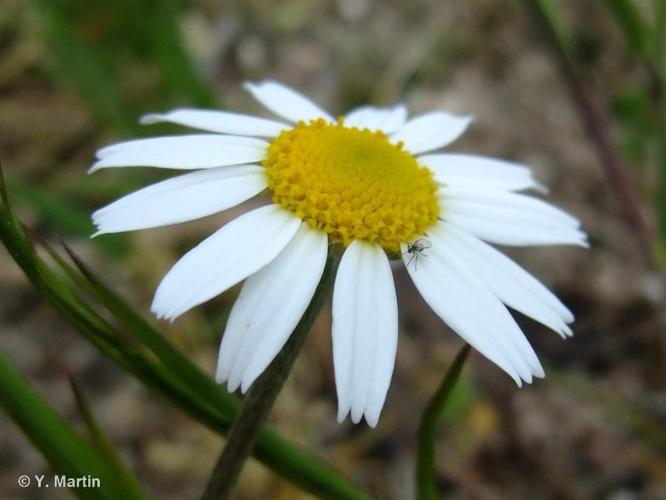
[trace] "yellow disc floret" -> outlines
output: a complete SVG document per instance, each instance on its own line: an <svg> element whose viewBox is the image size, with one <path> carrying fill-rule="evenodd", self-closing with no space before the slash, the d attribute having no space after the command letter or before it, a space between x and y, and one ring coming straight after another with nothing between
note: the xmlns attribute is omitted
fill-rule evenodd
<svg viewBox="0 0 666 500"><path fill-rule="evenodd" d="M409 242L425 232L439 217L439 207L435 193L437 188L430 171L419 165L414 157L402 149L402 145L393 145L383 133L345 127L341 119L335 124L320 119L306 124L301 122L292 129L282 132L270 145L266 158L263 162L274 201L292 212L315 228L327 232L331 238L346 246L356 239L376 243L391 253L399 251L401 242Z"/></svg>

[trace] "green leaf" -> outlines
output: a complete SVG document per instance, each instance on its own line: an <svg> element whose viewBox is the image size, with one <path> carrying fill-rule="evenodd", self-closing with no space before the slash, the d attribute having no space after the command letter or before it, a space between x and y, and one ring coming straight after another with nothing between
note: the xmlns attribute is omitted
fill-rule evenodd
<svg viewBox="0 0 666 500"><path fill-rule="evenodd" d="M658 153L659 183L657 198L657 203L660 239L659 254L662 269L666 269L666 0L654 0L656 19L656 31L654 39L655 64L660 86L656 104L658 139Z"/></svg>
<svg viewBox="0 0 666 500"><path fill-rule="evenodd" d="M633 1L629 0L605 0L606 6L615 19L622 31L629 46L635 54L646 62L650 62L652 58L650 44L653 35L650 27Z"/></svg>
<svg viewBox="0 0 666 500"><path fill-rule="evenodd" d="M471 377L465 376L462 373L455 386L450 393L448 401L441 413L441 417L440 422L445 422L454 423L468 412L476 400L478 395L477 388Z"/></svg>
<svg viewBox="0 0 666 500"><path fill-rule="evenodd" d="M99 121L110 125L117 130L130 132L138 128L135 118L126 111L121 83L117 75L117 69L110 60L83 39L67 14L67 10L61 1L43 0L30 0L30 4L39 15L44 29L44 34L54 58L55 67L54 78L63 81L70 87L75 90L92 111Z"/></svg>
<svg viewBox="0 0 666 500"><path fill-rule="evenodd" d="M62 236L84 238L88 238L95 230L88 213L56 196L14 178L8 180L8 185L19 205L29 207L45 225ZM128 239L119 234L120 237L107 238L94 240L94 244L109 254L115 256L126 255L129 250Z"/></svg>
<svg viewBox="0 0 666 500"><path fill-rule="evenodd" d="M185 95L192 104L203 107L215 107L215 101L209 88L205 85L185 50L176 18L177 11L172 0L162 0L156 9L147 2L137 2L133 0L128 0L132 6L141 6L143 12L140 13L138 30L148 30L150 37L151 56L160 69L162 80L172 95L172 99ZM151 20L150 24L143 22L144 16L149 16Z"/></svg>
<svg viewBox="0 0 666 500"><path fill-rule="evenodd" d="M631 90L626 92L614 99L611 103L611 109L615 118L619 121L623 128L623 136L624 148L628 156L636 161L638 167L647 159L650 148L654 143L657 133L652 115L652 106L646 94L642 91Z"/></svg>
<svg viewBox="0 0 666 500"><path fill-rule="evenodd" d="M563 23L558 10L559 6L557 0L526 0L528 4L533 2L532 9L540 15L542 20L553 34L553 41L557 46L557 48L566 59L571 62L572 53L570 44L570 40L563 26Z"/></svg>
<svg viewBox="0 0 666 500"><path fill-rule="evenodd" d="M107 0L30 0L30 5L38 14L44 28L43 32L51 52L55 79L63 82L75 91L92 112L99 123L124 133L141 133L136 120L139 111L168 104L172 105L184 99L197 106L213 107L214 103L211 91L201 78L189 57L182 41L177 19L178 11L173 0L158 0L139 2L132 0L116 0L111 10ZM137 86L138 78L147 87ZM154 81L151 70L159 77Z"/></svg>
<svg viewBox="0 0 666 500"><path fill-rule="evenodd" d="M118 483L122 486L124 492L130 493L132 497L143 497L140 486L135 478L125 467L121 459L111 441L101 428L94 416L87 399L78 383L72 374L68 373L69 382L72 389L79 412L88 431L92 444L104 458L108 467L112 470Z"/></svg>
<svg viewBox="0 0 666 500"><path fill-rule="evenodd" d="M470 350L469 344L465 344L458 353L437 390L422 415L418 431L418 442L416 471L417 499L422 500L437 500L439 496L437 490L435 476L435 445L437 424L448 404Z"/></svg>
<svg viewBox="0 0 666 500"><path fill-rule="evenodd" d="M66 236L87 236L94 232L94 227L88 214L56 197L43 192L29 184L16 179L8 179L9 188L20 204L25 204L35 211L40 218L56 231Z"/></svg>
<svg viewBox="0 0 666 500"><path fill-rule="evenodd" d="M0 355L0 404L33 443L41 452L56 474L73 478L90 476L100 480L101 488L72 488L72 492L80 499L141 499L145 498L134 481L134 487L128 488L128 484L118 478L118 467L122 467L123 473L127 478L132 476L120 463L112 467L102 455L89 445L76 433L71 428L31 386L4 355Z"/></svg>

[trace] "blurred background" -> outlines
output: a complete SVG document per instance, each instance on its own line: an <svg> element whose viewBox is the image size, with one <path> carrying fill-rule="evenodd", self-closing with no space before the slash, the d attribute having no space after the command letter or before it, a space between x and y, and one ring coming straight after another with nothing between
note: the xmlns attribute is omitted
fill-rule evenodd
<svg viewBox="0 0 666 500"><path fill-rule="evenodd" d="M85 175L97 148L110 142L146 135L185 132L173 126L138 126L139 115L179 106L214 107L255 114L264 113L241 88L242 81L274 78L294 87L337 115L365 102L381 105L405 102L414 113L437 109L476 116L473 127L451 150L501 157L528 164L551 190L549 199L581 219L592 249L552 248L513 250L508 253L550 286L576 314L575 337L566 341L526 318L517 318L543 362L548 377L520 390L492 364L473 352L440 427L437 445L437 474L442 497L466 499L666 499L666 288L659 239L659 212L665 204L666 155L664 91L666 60L666 8L663 1L620 2L454 1L301 0L269 1L0 0L0 157L16 212L41 237L54 242L63 239L111 286L148 317L151 297L160 279L181 254L238 213L231 211L188 224L91 240L91 211L164 175L149 169L122 169ZM88 397L93 413L151 497L165 499L197 498L224 441L109 362L56 313L31 286L5 250L0 251L0 343L2 351L77 430L83 426L66 374L73 374ZM309 448L355 480L376 499L412 499L415 440L419 417L462 343L424 304L401 266L396 266L401 328L396 369L379 427L337 423L328 308L320 317L269 420L285 435ZM154 321L188 358L213 375L219 338L238 287L171 323ZM3 412L0 416L0 498L70 498L69 491L20 490L17 476L47 473L49 466ZM238 499L310 498L253 460L242 474Z"/></svg>

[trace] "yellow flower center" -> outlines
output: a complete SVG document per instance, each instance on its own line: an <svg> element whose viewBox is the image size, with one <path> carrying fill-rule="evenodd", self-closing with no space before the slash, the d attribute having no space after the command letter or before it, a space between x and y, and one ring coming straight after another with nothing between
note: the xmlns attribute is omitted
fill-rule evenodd
<svg viewBox="0 0 666 500"><path fill-rule="evenodd" d="M274 202L291 211L314 228L327 232L332 239L346 246L358 239L378 244L389 252L399 252L401 242L409 242L425 232L439 217L439 207L436 196L437 187L430 171L419 165L414 157L402 149L402 145L391 144L384 133L344 127L342 119L333 125L320 119L309 123L300 122L293 129L282 132L269 146L267 156L263 162Z"/></svg>

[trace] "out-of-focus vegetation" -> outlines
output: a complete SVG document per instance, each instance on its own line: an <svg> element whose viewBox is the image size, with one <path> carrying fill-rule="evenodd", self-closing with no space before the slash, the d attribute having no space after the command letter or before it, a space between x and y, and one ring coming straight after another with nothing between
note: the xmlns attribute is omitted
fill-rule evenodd
<svg viewBox="0 0 666 500"><path fill-rule="evenodd" d="M121 462L152 498L189 498L198 496L222 443L212 431L223 432L235 403L204 374L212 374L220 331L234 297L233 290L159 332L124 305L128 302L145 312L156 283L176 257L226 220L226 214L173 228L91 239L90 211L162 174L137 170L85 175L96 148L106 143L139 135L181 132L175 128L137 125L142 113L184 105L261 112L239 89L243 79L277 78L300 89L337 114L364 101L385 104L404 99L415 112L438 108L477 115L476 126L454 149L514 159L534 166L558 204L581 217L594 245L590 251L554 249L515 253L571 306L577 317L575 338L563 343L528 321L521 322L545 364L548 378L519 391L483 359L472 355L438 428L436 475L438 491L453 498L666 498L666 409L662 398L666 384L666 287L663 274L666 258L666 6L665 0L584 2L541 0L518 2L386 2L359 0L266 2L262 1L4 0L0 9L0 154L14 211L26 223L33 238L57 249L62 238L117 294L96 284L59 252L30 279L42 284L41 293L30 287L9 254L0 255L0 327L4 355L0 363L2 403L56 471L64 448L82 457L112 485L132 484ZM319 321L271 419L285 436L314 450L376 498L412 498L417 419L461 345L420 301L401 272L397 272L402 328L397 365L385 412L377 430L336 424L327 313ZM24 497L16 482L18 475L43 473L47 463L7 418L0 439L0 497ZM241 498L293 498L306 494L267 468L251 464L242 477ZM327 470L292 471L301 450L285 443L295 459L279 468L277 457L261 459L286 477L314 492ZM44 303L44 295L69 320L82 314L91 324L72 327ZM39 259L45 248L34 254L17 225L14 234L29 258ZM103 453L98 430L119 450L120 460ZM80 381L79 397L73 397L66 372ZM106 358L118 364L146 383L150 391ZM91 412L81 412L84 392Z"/></svg>

